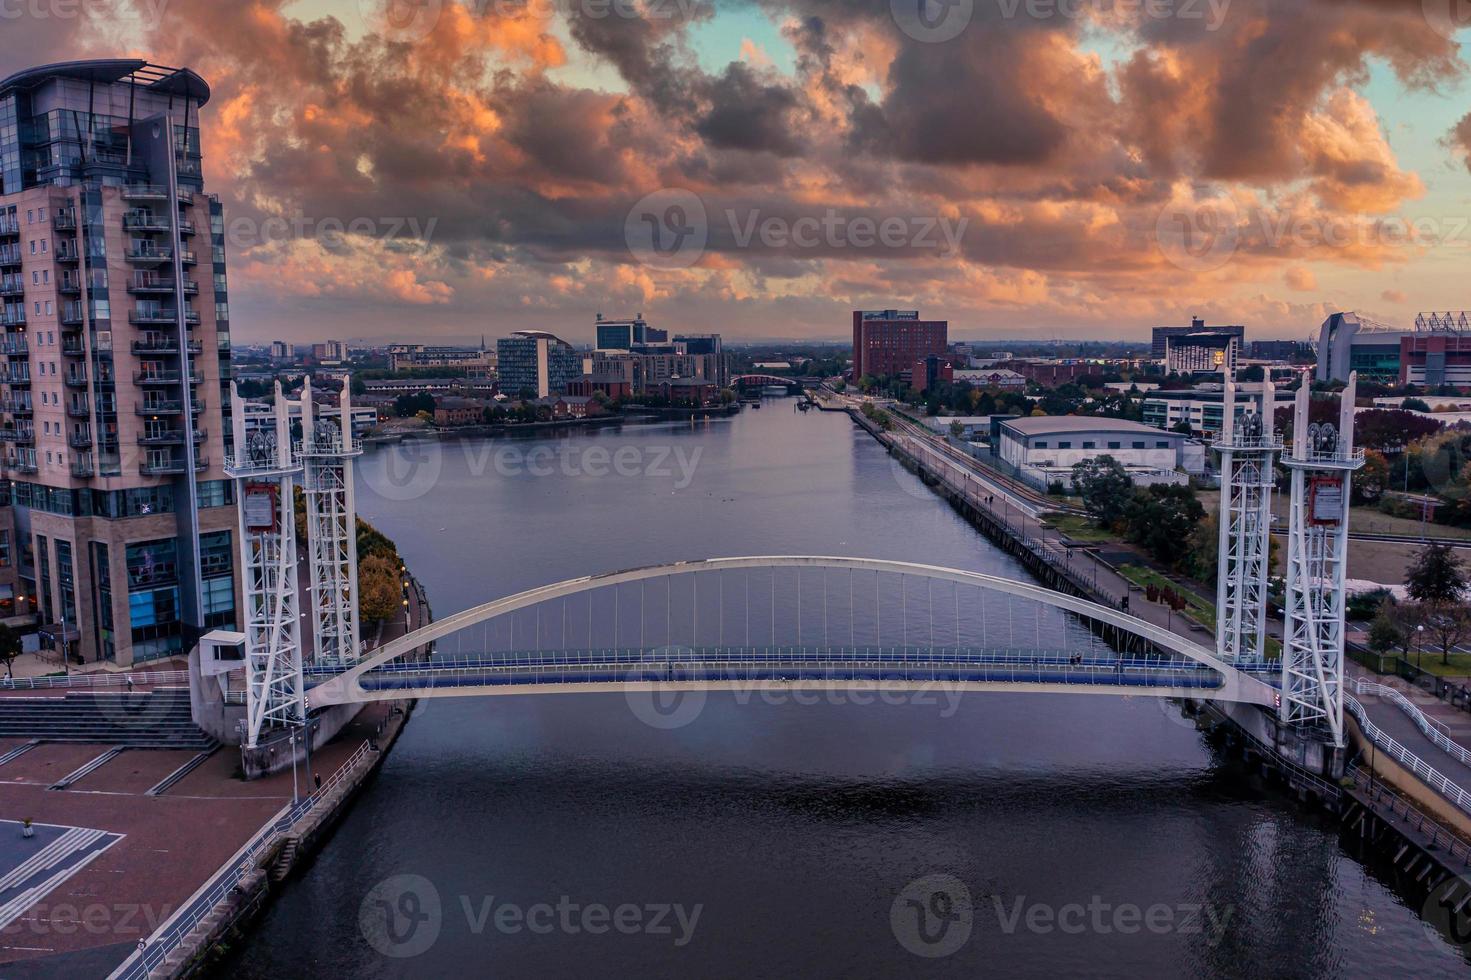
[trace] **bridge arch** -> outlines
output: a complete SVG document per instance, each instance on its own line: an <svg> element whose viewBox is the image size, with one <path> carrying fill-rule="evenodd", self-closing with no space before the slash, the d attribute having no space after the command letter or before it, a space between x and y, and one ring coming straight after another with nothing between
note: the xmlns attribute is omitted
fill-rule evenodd
<svg viewBox="0 0 1471 980"><path fill-rule="evenodd" d="M1201 696L1272 706L1278 692L1271 686L1217 657L1214 651L1180 635L1107 606L1022 581L989 574L915 563L880 559L825 556L754 556L685 561L590 575L534 588L458 612L380 646L362 661L312 689L313 705L353 702L371 697L361 683L362 676L420 647L460 631L539 604L603 588L656 579L742 569L841 569L895 574L971 586L1056 608L1112 626L1220 673L1222 686Z"/></svg>

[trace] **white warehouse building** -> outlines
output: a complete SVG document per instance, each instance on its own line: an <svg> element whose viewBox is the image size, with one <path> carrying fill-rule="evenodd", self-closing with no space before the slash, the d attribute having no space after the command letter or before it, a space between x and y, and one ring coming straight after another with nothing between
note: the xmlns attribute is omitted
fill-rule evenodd
<svg viewBox="0 0 1471 980"><path fill-rule="evenodd" d="M999 422L999 443L996 450L1001 459L1015 468L1022 478L1042 489L1057 481L1070 490L1074 464L1106 455L1111 456L1126 468L1136 485L1188 483L1188 475L1204 475L1206 464L1206 446L1183 435L1126 420L1079 416L1053 416L1049 417L1022 417Z"/></svg>

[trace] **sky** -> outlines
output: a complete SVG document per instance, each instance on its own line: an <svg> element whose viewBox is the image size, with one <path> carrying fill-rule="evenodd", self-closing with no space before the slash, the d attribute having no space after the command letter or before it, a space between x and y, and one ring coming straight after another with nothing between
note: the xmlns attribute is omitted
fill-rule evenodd
<svg viewBox="0 0 1471 980"><path fill-rule="evenodd" d="M195 0L2 0L0 74L57 60L130 55L199 71L214 89L202 116L206 187L225 201L233 335L237 342L346 340L460 343L534 327L590 342L595 315L640 315L673 332L721 332L730 340L842 340L854 309L911 309L949 321L952 339L1142 339L1155 324L1244 323L1250 338L1308 338L1329 312L1347 310L1405 327L1422 311L1471 308L1471 0Z"/></svg>

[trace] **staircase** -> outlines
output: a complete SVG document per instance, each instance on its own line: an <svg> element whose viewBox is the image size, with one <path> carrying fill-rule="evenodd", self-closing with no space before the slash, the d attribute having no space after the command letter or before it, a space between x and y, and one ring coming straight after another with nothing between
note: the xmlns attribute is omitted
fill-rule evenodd
<svg viewBox="0 0 1471 980"><path fill-rule="evenodd" d="M288 875L299 851L300 837L291 836L286 838L280 851L270 870L270 877L273 882L282 882Z"/></svg>
<svg viewBox="0 0 1471 980"><path fill-rule="evenodd" d="M68 692L62 697L11 696L0 698L0 737L19 737L51 742L92 742L130 748L159 748L203 750L214 746L214 741L193 723L188 688L159 688L146 692Z"/></svg>

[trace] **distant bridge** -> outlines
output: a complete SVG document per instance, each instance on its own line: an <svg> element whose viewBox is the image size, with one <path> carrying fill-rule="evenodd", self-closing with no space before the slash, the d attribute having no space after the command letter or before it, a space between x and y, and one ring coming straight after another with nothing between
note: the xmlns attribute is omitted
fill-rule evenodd
<svg viewBox="0 0 1471 980"><path fill-rule="evenodd" d="M941 683L963 690L1130 694L1206 698L1271 706L1276 702L1275 665L1228 663L1203 645L1115 609L1011 578L907 562L841 557L769 556L690 561L587 576L536 588L459 612L385 644L351 668L307 668L311 707L403 697L735 689L800 685L824 688L913 690ZM437 650L429 660L404 659L408 654L455 637L460 651ZM1140 649L1124 654L1094 634L1108 632ZM1094 626L1081 640L1066 635L1074 616ZM637 616L623 617L622 606L637 587ZM496 652L492 631L510 634L506 649ZM1028 648L1018 640L1034 629L1035 643ZM988 630L1002 634L999 642L989 642Z"/></svg>
<svg viewBox="0 0 1471 980"><path fill-rule="evenodd" d="M758 373L756 374L746 374L734 376L731 380L731 384L736 387L771 386L779 386L791 388L799 388L804 386L808 379L793 377L785 377Z"/></svg>

